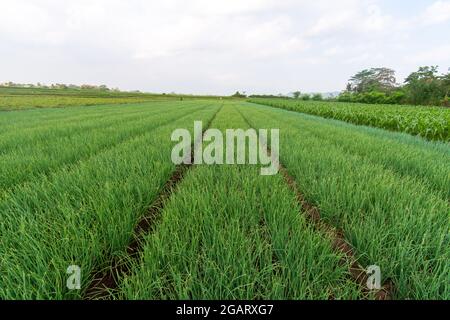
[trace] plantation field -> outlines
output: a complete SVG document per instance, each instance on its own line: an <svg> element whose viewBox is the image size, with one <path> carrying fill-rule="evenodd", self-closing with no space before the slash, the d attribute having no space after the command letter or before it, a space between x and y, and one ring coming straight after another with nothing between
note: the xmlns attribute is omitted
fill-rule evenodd
<svg viewBox="0 0 450 320"><path fill-rule="evenodd" d="M373 264L381 266L384 277L392 279L398 298L430 298L449 297L449 263L450 256L448 232L450 224L449 188L450 184L450 149L447 144L429 143L410 136L350 125L335 121L262 107L257 110L247 107L243 113L255 127L279 126L282 138L281 148L282 160L309 200L318 206L324 219L345 232L346 237L358 252L363 265Z"/></svg>
<svg viewBox="0 0 450 320"><path fill-rule="evenodd" d="M89 89L57 89L0 87L0 111L21 110L35 108L51 108L73 106L113 105L120 104L129 104L153 101L161 101L187 99L195 98L192 96L184 96L173 94L152 94L136 92L126 92ZM197 99L203 97L195 97Z"/></svg>
<svg viewBox="0 0 450 320"><path fill-rule="evenodd" d="M104 105L146 102L149 101L156 100L159 98L137 97L116 97L112 98L104 97L82 97L45 95L35 96L19 96L21 97L14 96L0 95L0 110L15 110L20 109L41 108L75 106L88 106L104 104Z"/></svg>
<svg viewBox="0 0 450 320"><path fill-rule="evenodd" d="M333 102L299 101L283 99L251 99L248 101L274 107L340 120L356 124L383 128L388 130L404 132L414 135L418 135L430 140L450 141L450 108L415 106L379 105Z"/></svg>
<svg viewBox="0 0 450 320"><path fill-rule="evenodd" d="M352 275L353 259L363 268L373 265L380 266L383 284L390 283L390 296L395 299L450 299L450 147L448 143L427 140L407 134L366 127L291 111L253 103L204 99L179 101L156 101L109 106L32 109L0 113L0 299L368 299L375 299L377 294L361 286ZM272 176L260 175L260 165L176 165L170 160L174 143L170 137L175 129L183 128L193 133L194 121L202 121L205 129L280 129L280 161L284 169ZM66 286L67 268L72 265L81 266L81 290L71 290ZM110 274L114 279L100 295L91 295L97 280ZM335 234L340 234L352 251L351 258L337 246ZM311 208L315 208L320 216L310 219Z"/></svg>

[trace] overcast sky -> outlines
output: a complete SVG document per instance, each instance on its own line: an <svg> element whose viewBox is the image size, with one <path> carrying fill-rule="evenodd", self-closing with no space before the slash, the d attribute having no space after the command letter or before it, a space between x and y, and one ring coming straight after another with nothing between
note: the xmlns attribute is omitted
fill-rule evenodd
<svg viewBox="0 0 450 320"><path fill-rule="evenodd" d="M307 0L157 0L104 0L69 1L53 0L0 0L0 82L102 84L127 90L136 89L153 92L168 92L214 94L229 94L239 90L251 93L286 93L296 90L307 92L341 91L351 75L364 68L384 66L396 69L399 81L422 65L438 65L444 73L450 66L450 0Z"/></svg>

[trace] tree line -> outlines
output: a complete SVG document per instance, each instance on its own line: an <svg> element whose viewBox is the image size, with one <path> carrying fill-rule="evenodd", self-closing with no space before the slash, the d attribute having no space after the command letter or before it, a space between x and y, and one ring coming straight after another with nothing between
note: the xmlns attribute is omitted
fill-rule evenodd
<svg viewBox="0 0 450 320"><path fill-rule="evenodd" d="M345 91L338 96L337 100L344 102L353 102L383 104L402 104L425 105L437 105L450 106L449 96L450 92L450 73L440 74L438 70L438 66L424 66L413 72L406 78L403 84L398 84L396 79L394 70L387 68L374 68L363 70L359 72L350 78Z"/></svg>
<svg viewBox="0 0 450 320"><path fill-rule="evenodd" d="M304 100L305 101L312 100L319 101L323 100L334 101L379 104L404 104L445 106L450 107L450 72L443 74L439 73L438 66L424 66L409 75L402 84L398 83L393 69L382 67L362 70L350 78L345 90L336 97L328 97L324 98L321 93L311 94L305 94L299 91L292 92L288 95L281 94L275 95L271 94L267 95L247 95L238 91L231 96L235 98L278 98Z"/></svg>
<svg viewBox="0 0 450 320"><path fill-rule="evenodd" d="M84 90L88 90L111 91L117 92L121 91L117 88L110 88L105 85L93 85L87 84L79 85L69 84L57 83L48 85L40 83L35 84L31 83L24 84L20 83L16 83L9 81L11 82L0 83L0 87L13 88L26 88L49 89L65 89Z"/></svg>
<svg viewBox="0 0 450 320"><path fill-rule="evenodd" d="M320 101L324 100L324 99L321 93L310 94L306 93L305 94L298 91L291 93L291 96L286 95L282 94L281 93L277 95L269 94L258 94L246 95L245 93L241 93L238 91L232 95L230 96L233 98L260 98L273 99L277 98L290 99L298 99L306 101L312 100L316 101Z"/></svg>

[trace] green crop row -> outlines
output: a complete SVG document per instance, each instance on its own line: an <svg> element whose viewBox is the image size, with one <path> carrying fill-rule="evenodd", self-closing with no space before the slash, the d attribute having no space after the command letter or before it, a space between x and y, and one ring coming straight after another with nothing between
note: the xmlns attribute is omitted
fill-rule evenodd
<svg viewBox="0 0 450 320"><path fill-rule="evenodd" d="M348 280L348 266L340 264L341 257L335 254L331 247L331 241L312 230L301 213L294 194L289 188L281 175L261 176L258 166L211 166L201 165L193 168L187 175L161 213L161 218L153 233L146 237L142 260L134 263L132 275L122 278L117 297L129 299L328 299L332 297L338 299L355 299L361 296L361 291ZM226 104L210 126L223 130L230 128L247 128L247 124L231 104Z"/></svg>
<svg viewBox="0 0 450 320"><path fill-rule="evenodd" d="M19 110L21 112L2 112L0 118L0 137L3 141L3 133L11 134L23 132L28 132L32 135L34 130L39 129L46 130L46 127L59 127L62 123L67 124L70 122L73 126L79 126L82 122L95 120L114 115L120 115L124 113L138 112L141 108L144 109L156 106L170 107L173 102L154 102L147 104L139 103L137 104L96 106L92 107L58 108L50 108Z"/></svg>
<svg viewBox="0 0 450 320"><path fill-rule="evenodd" d="M205 105L191 103L181 104L174 103L170 108L165 104L161 105L155 104L150 108L148 104L131 108L124 108L119 114L107 115L101 118L96 118L82 122L61 121L57 124L52 124L32 130L10 131L1 136L0 147L3 152L0 152L0 194L5 190L25 181L31 180L38 175L46 174L60 168L75 163L81 159L85 159L134 137L150 131L160 126L171 122L180 117L180 112L193 112L200 109Z"/></svg>
<svg viewBox="0 0 450 320"><path fill-rule="evenodd" d="M251 99L250 102L256 103L298 112L322 116L323 117L336 119L356 124L377 127L393 131L404 132L413 135L417 135L430 140L450 141L450 108L411 106L378 105L332 102L301 101L282 99Z"/></svg>
<svg viewBox="0 0 450 320"><path fill-rule="evenodd" d="M280 159L308 201L318 207L325 222L341 230L355 249L355 254L362 266L377 265L381 267L383 281L392 280L396 299L450 299L450 238L450 147L448 143L428 141L410 135L244 102L219 102L206 101L161 102L115 107L100 106L85 108L38 109L1 113L0 123L0 299L80 299L91 282L93 271L109 267L113 258L126 259L126 248L133 237L134 229L175 169L170 157L174 143L169 139L174 129L185 128L192 132L194 120L202 120L205 125L220 108L211 128L247 128L280 129ZM132 299L356 299L364 297L362 291L348 278L348 266L341 264L341 257L332 250L331 239L308 225L292 192L281 175L260 176L259 166L241 165L193 166L167 201L151 232L145 238L141 259L130 262L132 274L122 277L115 297ZM66 268L76 264L82 269L81 290L68 290Z"/></svg>
<svg viewBox="0 0 450 320"><path fill-rule="evenodd" d="M337 121L251 104L243 104L239 110L255 128L280 128L280 148L281 160L295 179L308 200L319 207L323 218L331 224L342 230L355 248L362 265L380 265L384 281L391 278L395 287L395 297L401 299L450 299L450 285L448 281L450 273L450 243L448 235L450 224L450 206L448 197L450 186L450 147L443 143L429 142L406 135L370 128L356 126Z"/></svg>
<svg viewBox="0 0 450 320"><path fill-rule="evenodd" d="M0 299L54 299L81 298L82 291L70 291L66 286L68 265L79 265L82 270L82 287L86 288L92 279L91 271L107 266L112 256L124 250L132 237L135 226L175 168L170 160L171 146L170 135L174 129L182 127L190 128L194 120L208 121L220 106L214 103L185 106L181 103L162 115L146 116L142 124L127 121L114 124L116 131L125 133L122 139L115 135L116 144L87 156L70 166L60 166L57 154L53 154L55 168L43 176L31 177L29 181L5 193L0 201ZM92 144L93 150L97 149L95 129L87 136L78 136L77 145ZM138 124L141 132L130 133L130 128ZM58 141L62 145L71 148L66 142ZM147 112L152 115L153 109L148 107Z"/></svg>

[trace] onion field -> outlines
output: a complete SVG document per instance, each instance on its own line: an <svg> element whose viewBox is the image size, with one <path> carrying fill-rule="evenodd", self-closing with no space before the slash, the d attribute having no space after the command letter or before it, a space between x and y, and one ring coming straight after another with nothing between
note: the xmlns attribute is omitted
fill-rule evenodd
<svg viewBox="0 0 450 320"><path fill-rule="evenodd" d="M450 172L449 117L446 109L423 112L416 108L392 107L395 117L385 112L383 121L375 109L354 111L355 106L335 107L334 111L326 111L330 103L302 103L208 99L178 101L174 99L131 103L19 110L0 113L0 300L29 299L152 299L339 300L380 299L450 299ZM174 145L173 131L182 128L194 135L194 121L202 121L204 129L216 129L217 135L230 129L255 130L259 138L263 129L279 129L279 155L269 148L268 156L279 156L280 169L277 174L265 176L259 173L263 163L251 164L248 156L245 164L172 163L171 156ZM375 265L381 270L380 288L366 287L366 269ZM81 271L78 287L69 287L70 266L77 266ZM206 151L209 144L203 131L203 140L192 142L191 151L200 145ZM225 151L220 146L214 153Z"/></svg>

